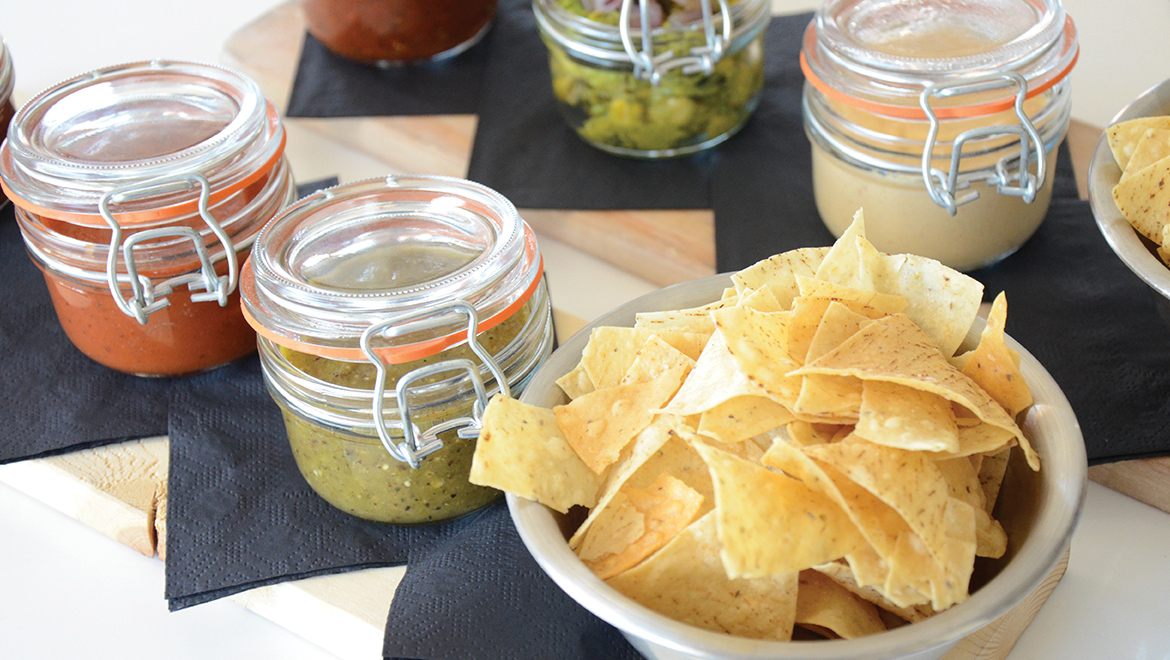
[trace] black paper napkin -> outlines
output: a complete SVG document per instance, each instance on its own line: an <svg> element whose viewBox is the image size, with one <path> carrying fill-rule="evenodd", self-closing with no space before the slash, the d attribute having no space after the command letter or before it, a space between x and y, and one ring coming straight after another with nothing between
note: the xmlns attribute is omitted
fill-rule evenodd
<svg viewBox="0 0 1170 660"><path fill-rule="evenodd" d="M1170 453L1170 432L1166 431L1170 413L1170 325L1163 315L1167 301L1129 271L1106 243L1096 225L1088 202L1066 197L1055 198L1040 230L1016 253L998 265L973 274L985 284L987 297L1005 290L1008 303L1007 332L1035 356L1053 376L1072 405L1082 429L1090 464L1162 456Z"/></svg>
<svg viewBox="0 0 1170 660"><path fill-rule="evenodd" d="M300 578L372 567L408 564L408 571L393 601L385 641L386 656L437 660L471 658L510 660L639 658L620 634L571 600L537 566L520 541L502 502L454 521L428 526L395 526L364 521L333 508L312 491L295 466L279 410L266 391L257 357L175 383L171 391L166 580L165 595L173 611L257 587Z"/></svg>
<svg viewBox="0 0 1170 660"><path fill-rule="evenodd" d="M440 542L426 552L414 554L389 610L383 653L384 657L435 660L541 660L552 658L563 660L638 660L642 658L614 628L597 618L566 595L536 564L518 536L504 502L493 505L474 523Z"/></svg>
<svg viewBox="0 0 1170 660"><path fill-rule="evenodd" d="M468 177L501 192L520 208L595 210L618 209L710 209L709 174L718 159L717 149L681 159L662 161L635 160L606 154L582 141L560 115L552 95L547 50L539 36L531 7L501 12L494 28L496 46L487 69Z"/></svg>
<svg viewBox="0 0 1170 660"><path fill-rule="evenodd" d="M812 193L810 145L804 133L801 114L801 96L804 80L799 64L801 38L812 17L811 13L773 17L765 42L765 81L759 109L738 136L721 146L723 153L712 175L711 189L715 223L716 271L723 272L739 270L771 255L800 247L831 244L834 238L819 219Z"/></svg>
<svg viewBox="0 0 1170 660"><path fill-rule="evenodd" d="M258 356L210 373L175 382L172 392L169 421L170 465L168 480L167 556L165 594L173 611L256 587L292 579L370 567L405 564L409 556L475 522L473 516L440 526L393 526L364 521L333 508L311 490L299 472L292 457L282 419L263 382Z"/></svg>
<svg viewBox="0 0 1170 660"><path fill-rule="evenodd" d="M297 70L286 113L290 117L336 117L475 114L493 37L490 30L483 40L457 57L437 62L384 69L355 62L334 54L309 34L305 35Z"/></svg>
<svg viewBox="0 0 1170 660"><path fill-rule="evenodd" d="M0 317L0 381L6 385L0 390L0 415L6 422L0 442L0 464L143 437L165 434L169 381L132 377L95 363L75 348L61 329L42 275L27 253L10 203L0 213L0 309L6 310Z"/></svg>

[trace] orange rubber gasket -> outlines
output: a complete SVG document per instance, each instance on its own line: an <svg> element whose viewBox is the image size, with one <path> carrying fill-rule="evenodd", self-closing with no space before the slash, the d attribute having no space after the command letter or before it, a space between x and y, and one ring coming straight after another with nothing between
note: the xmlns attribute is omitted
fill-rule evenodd
<svg viewBox="0 0 1170 660"><path fill-rule="evenodd" d="M4 181L0 178L0 189L20 208L32 214L61 220L82 226L106 228L109 226L100 214L78 213L52 209L33 204L15 194ZM198 211L198 198L190 201L165 207L125 213L114 215L123 227L159 221ZM243 179L231 185L211 192L208 205L214 204L243 189L270 173L283 154L286 142L286 133L280 130L280 143L270 158L259 167ZM274 133L279 128L280 120L279 114L271 102L267 102L266 120Z"/></svg>
<svg viewBox="0 0 1170 660"><path fill-rule="evenodd" d="M819 91L836 101L881 115L905 119L927 119L926 115L919 106L905 106L885 104L850 96L830 86L813 73L803 50L800 54L800 66L807 80ZM968 118L992 115L1013 108L1015 101L1014 96L1000 100L971 106L940 107L935 109L936 116L941 119ZM1027 91L1026 98L1031 98L1049 89L1068 75L1078 60L1080 48L1079 43L1068 65L1056 75L1038 86ZM1067 40L1075 37L1075 28L1070 16L1066 16L1064 32Z"/></svg>
<svg viewBox="0 0 1170 660"><path fill-rule="evenodd" d="M359 348L327 347L311 344L278 334L258 322L248 311L240 299L244 317L257 333L275 344L303 353L331 359L354 361L366 361L365 353ZM436 354L466 339L467 330L446 336L411 344L378 348L374 351L388 364L400 364L417 360ZM509 318L531 299L542 281L543 271L543 257L539 256L536 276L518 299L499 312L478 324L479 335ZM537 248L534 234L529 232L526 238L526 254L531 257L536 254ZM251 258L241 269L241 281L251 269Z"/></svg>

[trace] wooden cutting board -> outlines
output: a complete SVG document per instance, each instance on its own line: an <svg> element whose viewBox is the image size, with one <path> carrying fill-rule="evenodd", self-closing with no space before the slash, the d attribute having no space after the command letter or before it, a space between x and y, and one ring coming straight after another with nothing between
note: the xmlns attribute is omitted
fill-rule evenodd
<svg viewBox="0 0 1170 660"><path fill-rule="evenodd" d="M167 439L153 438L0 467L0 479L146 555L165 559ZM538 232L568 243L656 284L667 285L714 273L715 263L713 215L708 211L604 212L572 212L524 209L522 213ZM307 579L250 590L231 599L348 660L380 657L385 616L404 568L385 568ZM476 124L474 116L413 117L289 120L382 161L389 171L421 171L458 176L465 175ZM252 76L279 107L285 107L305 28L297 2L287 2L243 28L225 46L231 63ZM1067 553L1040 588L1005 616L963 640L946 658L950 660L1002 660L1065 573ZM1091 469L1092 479L1170 512L1170 459L1120 463ZM1086 164L1100 130L1074 123L1069 136L1081 186ZM585 321L555 310L558 333L568 337Z"/></svg>

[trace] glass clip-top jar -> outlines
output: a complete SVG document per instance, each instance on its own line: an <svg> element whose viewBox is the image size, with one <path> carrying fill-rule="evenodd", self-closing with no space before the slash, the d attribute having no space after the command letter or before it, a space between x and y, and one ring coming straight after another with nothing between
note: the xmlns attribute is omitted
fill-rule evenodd
<svg viewBox="0 0 1170 660"><path fill-rule="evenodd" d="M1068 77L1079 52L1075 27L1059 0L914 0L892 3L879 0L827 0L804 34L800 63L806 78L803 99L804 124L812 146L814 195L822 219L833 233L840 236L859 207L865 210L867 236L880 251L912 253L934 258L963 271L992 264L1020 247L1039 228L1050 202L1056 151L1067 130L1071 114L1071 92Z"/></svg>
<svg viewBox="0 0 1170 660"><path fill-rule="evenodd" d="M481 413L493 391L509 394L522 388L553 347L551 307L543 277L543 264L534 234L507 199L484 186L460 179L431 176L392 176L333 187L304 198L273 220L261 233L242 272L240 287L245 314L257 331L263 373L268 390L280 408L294 458L307 483L332 506L365 519L400 524L428 523L458 517L498 499L500 492L468 482Z"/></svg>
<svg viewBox="0 0 1170 660"><path fill-rule="evenodd" d="M718 0L718 12L710 0L694 0L660 4L655 0L532 0L540 33L548 49L553 92L558 108L570 126L585 142L614 155L648 159L676 157L701 151L725 141L742 127L758 104L763 82L763 33L771 17L768 0Z"/></svg>
<svg viewBox="0 0 1170 660"><path fill-rule="evenodd" d="M284 155L285 133L277 112L254 81L230 69L202 63L154 60L108 67L69 79L33 97L13 118L8 139L0 149L0 182L12 201L28 253L43 273L57 316L66 335L83 354L110 368L141 376L178 376L214 368L255 351L255 335L241 313L236 290L239 268L261 227L295 198L296 188Z"/></svg>

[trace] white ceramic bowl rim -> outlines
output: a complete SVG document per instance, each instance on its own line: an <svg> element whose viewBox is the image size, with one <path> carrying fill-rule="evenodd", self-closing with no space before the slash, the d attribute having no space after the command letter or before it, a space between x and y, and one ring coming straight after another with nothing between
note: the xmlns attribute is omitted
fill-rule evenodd
<svg viewBox="0 0 1170 660"><path fill-rule="evenodd" d="M1030 533L1007 566L965 602L924 621L856 640L774 642L741 638L696 628L665 617L620 594L594 575L570 550L550 510L542 505L508 494L507 503L521 538L540 566L564 591L591 612L629 635L696 657L744 660L800 658L809 660L843 658L855 660L906 657L948 647L996 619L1037 588L1067 549L1083 502L1087 476L1087 460L1081 432L1071 406L1053 379L1034 357L1009 337L1007 343L1021 354L1021 368L1037 402L1026 415L1025 426L1048 429L1048 436L1033 437L1044 463L1038 516ZM662 289L621 306L598 319L564 343L536 374L521 400L546 407L560 395L554 380L577 364L591 328L600 325L632 326L636 312L684 308L715 300L730 282L728 275L716 275ZM984 324L978 318L967 339L976 343ZM1061 443L1050 443L1052 435L1062 437Z"/></svg>
<svg viewBox="0 0 1170 660"><path fill-rule="evenodd" d="M1130 270L1164 297L1170 298L1170 269L1147 248L1141 237L1116 206L1112 196L1112 189L1119 181L1121 172L1108 145L1107 135L1103 134L1099 139L1090 161L1088 176L1090 205L1099 228L1109 245ZM1148 89L1125 107L1110 121L1110 125L1136 118L1170 114L1170 79Z"/></svg>

